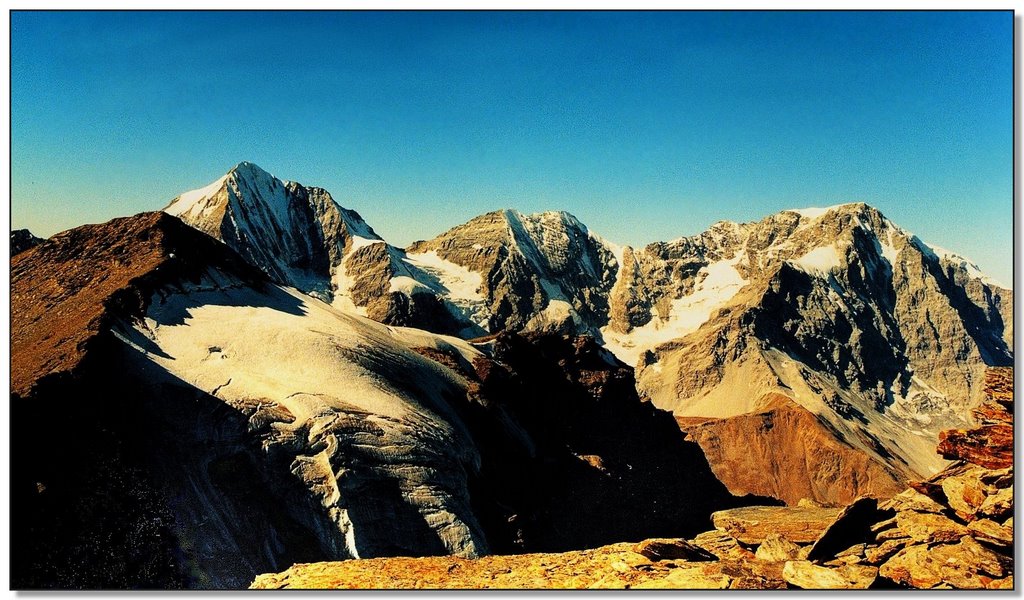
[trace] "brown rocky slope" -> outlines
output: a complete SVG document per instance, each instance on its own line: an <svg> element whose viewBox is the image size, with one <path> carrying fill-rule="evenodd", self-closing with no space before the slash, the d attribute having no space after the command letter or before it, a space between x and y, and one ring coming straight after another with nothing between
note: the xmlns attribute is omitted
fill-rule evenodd
<svg viewBox="0 0 1024 600"><path fill-rule="evenodd" d="M259 285L262 276L221 245L162 213L146 213L97 225L90 225L63 232L13 257L11 268L11 419L11 476L12 544L19 550L12 555L11 582L17 588L182 587L188 579L182 575L170 511L148 470L124 444L138 425L131 422L129 406L137 405L138 396L122 391L123 367L108 360L115 342L109 328L116 319L142 314L147 299L162 282L193 276L188 264L222 264Z"/></svg>
<svg viewBox="0 0 1024 600"><path fill-rule="evenodd" d="M700 445L717 477L735 494L753 494L777 498L792 506L806 498L826 505L839 506L846 505L862 494L888 498L903 489L899 475L866 454L844 443L817 417L785 396L777 395L760 403L764 407L761 411L720 419L677 417L680 426L690 440Z"/></svg>

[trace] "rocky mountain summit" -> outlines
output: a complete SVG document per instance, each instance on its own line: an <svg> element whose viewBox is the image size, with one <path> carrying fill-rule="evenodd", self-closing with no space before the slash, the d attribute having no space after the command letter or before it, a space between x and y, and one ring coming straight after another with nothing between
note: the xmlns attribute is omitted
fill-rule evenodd
<svg viewBox="0 0 1024 600"><path fill-rule="evenodd" d="M701 313L708 318L692 331L641 353L636 377L642 395L679 416L737 420L712 426L723 432L743 430L750 415L774 411L780 396L809 414L834 437L876 466L873 481L903 481L935 474L946 462L933 451L940 430L969 425L972 408L983 400L981 385L986 367L1012 364L1011 292L983 277L966 259L929 246L865 204L850 204L817 211L785 211L754 224L714 226L707 234L648 249L645 254L684 274L691 259L705 265L690 270L708 273L699 285L716 287L714 309ZM733 456L732 471L758 469L758 456ZM732 481L718 468L723 480L753 489L740 475ZM810 464L800 479L815 479L818 466ZM624 339L606 336L610 349ZM834 499L815 494L815 498L826 503ZM727 289L718 282L740 282ZM700 278L681 275L681 282Z"/></svg>
<svg viewBox="0 0 1024 600"><path fill-rule="evenodd" d="M484 299L481 326L488 332L507 330L595 334L607 319L608 295L615 280L618 263L613 249L573 216L564 212L549 212L526 215L510 209L486 214L454 228L432 240L415 243L408 248L409 256L435 256L444 261L480 275L480 293Z"/></svg>
<svg viewBox="0 0 1024 600"><path fill-rule="evenodd" d="M568 213L521 214L510 210L486 214L431 241L418 243L405 250L386 244L356 212L339 206L325 190L278 179L252 163L243 162L209 186L179 195L163 210L227 244L278 282L386 324L411 326L469 337L505 330L576 332L597 330L607 309L606 295L612 284L616 265L613 254Z"/></svg>
<svg viewBox="0 0 1024 600"><path fill-rule="evenodd" d="M863 496L842 509L821 507L807 500L794 507L744 507L717 512L712 516L715 529L688 539L652 539L566 553L493 556L470 561L453 558L414 558L298 564L281 573L260 575L251 586L260 589L332 589L336 588L531 589L631 588L642 589L1013 589L1013 544L1012 441L1003 436L1003 427L1012 422L1012 370L992 369L986 375L985 391L990 400L976 412L983 425L970 430L945 432L939 452L959 460L938 474L886 500ZM979 439L999 440L980 451Z"/></svg>
<svg viewBox="0 0 1024 600"><path fill-rule="evenodd" d="M671 415L639 400L631 370L588 337L504 334L476 344L423 331L383 325L274 283L230 248L165 213L148 213L66 231L15 257L12 266L12 416L18 423L37 424L60 439L82 440L82 449L70 455L33 427L14 428L13 507L18 516L11 535L19 550L12 579L17 587L240 587L257 575L300 561L411 555L481 556L489 553L565 550L657 535L688 535L710 522L712 511L759 500L735 497L715 478L697 445L685 440Z"/></svg>

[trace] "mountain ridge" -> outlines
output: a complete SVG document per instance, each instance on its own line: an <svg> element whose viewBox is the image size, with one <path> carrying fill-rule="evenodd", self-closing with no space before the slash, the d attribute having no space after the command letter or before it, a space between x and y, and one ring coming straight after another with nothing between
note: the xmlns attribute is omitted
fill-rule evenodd
<svg viewBox="0 0 1024 600"><path fill-rule="evenodd" d="M939 429L965 425L982 394L978 385L983 368L1012 362L1012 291L998 286L965 257L925 243L866 203L852 202L827 207L785 210L748 223L718 221L703 232L637 248L610 243L565 210L526 214L510 209L486 212L433 238L397 248L380 239L367 224L368 238L350 234L348 224L321 219L321 237L344 242L306 248L305 261L331 264L330 282L320 288L334 304L391 325L411 326L469 338L506 331L590 334L636 371L641 396L682 417L729 418L762 410L759 399L782 394L823 422L838 439L903 477L928 476L943 465L930 450ZM343 210L324 192L326 209L343 216ZM265 190L298 186L284 183L260 187ZM286 199L301 207L300 192ZM303 289L303 280L282 281ZM263 269L274 277L274 264Z"/></svg>

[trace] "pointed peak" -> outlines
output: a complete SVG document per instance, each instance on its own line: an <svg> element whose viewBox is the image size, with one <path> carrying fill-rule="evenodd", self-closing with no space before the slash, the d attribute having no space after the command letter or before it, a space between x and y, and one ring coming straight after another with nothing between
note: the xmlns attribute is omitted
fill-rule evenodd
<svg viewBox="0 0 1024 600"><path fill-rule="evenodd" d="M245 179L276 179L276 177L254 163L247 161L242 161L233 167L228 173L229 176L233 175Z"/></svg>
<svg viewBox="0 0 1024 600"><path fill-rule="evenodd" d="M201 188L185 192L174 199L164 210L172 215L179 216L189 212L194 208L202 209L205 201L219 193L228 184L238 186L242 184L246 187L259 190L272 189L278 185L283 187L287 186L287 182L280 180L254 163L247 161L242 161L234 166L224 175L215 181Z"/></svg>

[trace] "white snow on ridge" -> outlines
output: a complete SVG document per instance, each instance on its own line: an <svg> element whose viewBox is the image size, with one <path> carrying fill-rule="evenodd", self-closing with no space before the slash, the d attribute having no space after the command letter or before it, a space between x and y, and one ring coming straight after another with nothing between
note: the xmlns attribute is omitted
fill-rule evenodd
<svg viewBox="0 0 1024 600"><path fill-rule="evenodd" d="M886 238L884 241L881 237L876 236L880 246L883 257L889 262L890 266L895 266L897 263L898 252L892 243L893 234L891 228L887 232Z"/></svg>
<svg viewBox="0 0 1024 600"><path fill-rule="evenodd" d="M994 279L981 271L979 267L973 262L961 255L936 245L925 242L919 238L921 246L930 251L938 258L958 266L964 269L969 277L979 280L983 283L1009 290L1012 288Z"/></svg>
<svg viewBox="0 0 1024 600"><path fill-rule="evenodd" d="M222 189L230 174L226 174L220 178L205 187L183 193L173 200L163 211L174 216L180 216L191 212L194 207L201 201L209 198Z"/></svg>
<svg viewBox="0 0 1024 600"><path fill-rule="evenodd" d="M343 257L334 268L332 271L332 282L333 300L332 305L339 309L355 313L361 316L366 317L366 307L356 306L351 297L351 289L352 279L348 276L345 261L348 257Z"/></svg>
<svg viewBox="0 0 1024 600"><path fill-rule="evenodd" d="M404 254L399 261L408 266L408 275L393 277L391 281L391 291L399 291L408 295L423 291L431 291L448 302L450 306L471 322L486 330L490 314L486 297L483 291L484 282L481 274L442 258L434 250L425 253L411 254Z"/></svg>
<svg viewBox="0 0 1024 600"><path fill-rule="evenodd" d="M384 241L380 239L375 239L364 237L357 235L352 235L351 251L354 251L360 248L371 245L377 243L384 243Z"/></svg>
<svg viewBox="0 0 1024 600"><path fill-rule="evenodd" d="M149 353L148 358L201 389L218 389L218 396L227 399L265 399L286 403L298 384L304 393L332 395L396 418L424 410L408 398L397 398L398 392L379 376L374 358L357 351L361 348L383 348L390 358L411 363L420 362L410 347L428 345L455 349L470 360L480 354L478 350L456 338L393 327L342 312L288 287L271 286L267 294L243 286L233 287L221 280L206 278L198 284L170 296L154 295L144 325L136 325L137 333L151 339L167 356Z"/></svg>
<svg viewBox="0 0 1024 600"><path fill-rule="evenodd" d="M695 331L709 319L713 313L722 307L749 282L734 268L746 254L741 253L732 259L720 261L704 266L697 275L705 274L704 279L696 287L692 293L672 301L667 319L662 320L656 314L649 323L626 334L617 333L606 328L602 329L606 347L627 364L636 365L642 353L659 345L684 336Z"/></svg>
<svg viewBox="0 0 1024 600"><path fill-rule="evenodd" d="M783 212L791 212L799 214L801 217L812 220L817 219L833 209L838 208L843 205L840 204L827 207L811 207L799 209L789 209Z"/></svg>
<svg viewBox="0 0 1024 600"><path fill-rule="evenodd" d="M400 275L391 278L390 283L389 293L393 293L397 292L405 294L407 296L411 296L418 293L430 292L431 288L409 276Z"/></svg>

